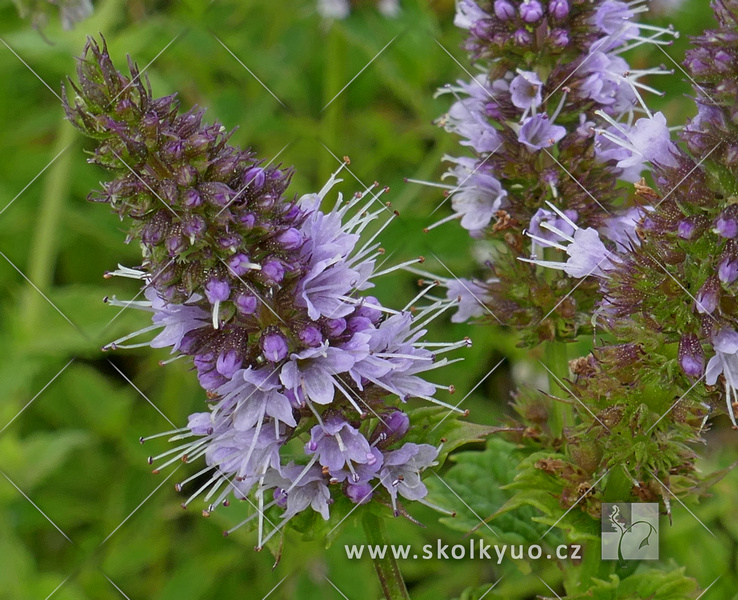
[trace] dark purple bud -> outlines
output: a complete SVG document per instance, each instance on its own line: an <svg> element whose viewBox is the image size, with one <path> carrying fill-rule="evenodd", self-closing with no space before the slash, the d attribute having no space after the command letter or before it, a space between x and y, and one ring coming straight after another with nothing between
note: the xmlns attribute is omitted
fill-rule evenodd
<svg viewBox="0 0 738 600"><path fill-rule="evenodd" d="M230 178L238 166L241 157L236 153L233 154L219 157L215 162L211 164L208 174L217 178Z"/></svg>
<svg viewBox="0 0 738 600"><path fill-rule="evenodd" d="M230 233L222 236L218 238L218 244L221 248L225 249L229 249L234 252L238 247L240 247L243 241L242 237L238 234L234 233Z"/></svg>
<svg viewBox="0 0 738 600"><path fill-rule="evenodd" d="M190 208L195 208L203 204L203 200L199 192L195 188L190 188L184 193L183 198L183 203L185 207Z"/></svg>
<svg viewBox="0 0 738 600"><path fill-rule="evenodd" d="M154 246L160 244L164 238L167 228L162 219L158 219L155 217L148 222L143 228L141 235L141 240L145 245Z"/></svg>
<svg viewBox="0 0 738 600"><path fill-rule="evenodd" d="M723 284L730 285L738 279L738 256L728 255L720 263L718 269L718 277Z"/></svg>
<svg viewBox="0 0 738 600"><path fill-rule="evenodd" d="M246 228L253 228L256 222L256 216L252 213L249 212L239 216L239 222Z"/></svg>
<svg viewBox="0 0 738 600"><path fill-rule="evenodd" d="M678 351L678 355L679 365L687 376L694 378L700 377L704 371L704 354L702 346L695 334L687 334L680 339Z"/></svg>
<svg viewBox="0 0 738 600"><path fill-rule="evenodd" d="M541 19L543 15L543 9L540 3L536 0L523 0L523 2L519 8L520 15L523 20L528 23L533 23Z"/></svg>
<svg viewBox="0 0 738 600"><path fill-rule="evenodd" d="M198 172L196 168L190 165L185 164L178 169L175 174L176 183L182 187L188 188L195 184L197 180Z"/></svg>
<svg viewBox="0 0 738 600"><path fill-rule="evenodd" d="M356 484L347 484L344 491L345 495L355 504L365 504L369 502L373 495L373 486L369 483L360 483Z"/></svg>
<svg viewBox="0 0 738 600"><path fill-rule="evenodd" d="M231 198L235 195L232 189L226 184L219 182L204 182L197 187L205 200L217 206L226 206L229 202Z"/></svg>
<svg viewBox="0 0 738 600"><path fill-rule="evenodd" d="M521 46L525 46L530 45L532 41L532 37L528 31L524 29L518 29L513 35L514 40L517 45Z"/></svg>
<svg viewBox="0 0 738 600"><path fill-rule="evenodd" d="M296 204L292 204L287 211L283 214L284 219L288 221L292 221L298 217L301 213L299 206Z"/></svg>
<svg viewBox="0 0 738 600"><path fill-rule="evenodd" d="M374 324L382 317L382 311L375 307L381 306L381 305L377 298L372 296L367 296L362 304L356 312L354 316L366 317Z"/></svg>
<svg viewBox="0 0 738 600"><path fill-rule="evenodd" d="M281 332L272 332L262 336L260 340L260 345L265 357L271 362L275 363L280 361L287 357L289 351L287 339L285 337Z"/></svg>
<svg viewBox="0 0 738 600"><path fill-rule="evenodd" d="M216 364L216 370L227 379L231 379L242 366L243 362L237 351L233 349L231 349L219 355Z"/></svg>
<svg viewBox="0 0 738 600"><path fill-rule="evenodd" d="M677 228L677 233L680 238L688 240L693 239L702 232L699 230L704 228L702 227L704 219L699 216L695 216L691 217L688 217L679 222Z"/></svg>
<svg viewBox="0 0 738 600"><path fill-rule="evenodd" d="M346 330L347 326L346 320L342 318L336 319L330 319L326 321L326 326L328 337L336 337L342 334Z"/></svg>
<svg viewBox="0 0 738 600"><path fill-rule="evenodd" d="M204 219L198 215L190 215L183 221L182 228L182 233L187 237L197 239L201 238L207 229L207 225Z"/></svg>
<svg viewBox="0 0 738 600"><path fill-rule="evenodd" d="M251 315L255 313L258 305L258 300L255 296L245 293L241 293L236 296L234 303L239 312L245 315Z"/></svg>
<svg viewBox="0 0 738 600"><path fill-rule="evenodd" d="M263 187L266 181L266 175L264 169L259 167L252 167L244 172L242 179L242 185L248 189L259 190Z"/></svg>
<svg viewBox="0 0 738 600"><path fill-rule="evenodd" d="M698 292L695 299L697 311L702 314L712 314L718 306L720 296L721 286L718 277L713 275L707 279Z"/></svg>
<svg viewBox="0 0 738 600"><path fill-rule="evenodd" d="M188 332L183 336L179 346L179 352L186 355L192 355L200 344L201 329L197 329Z"/></svg>
<svg viewBox="0 0 738 600"><path fill-rule="evenodd" d="M550 0L548 7L549 13L553 15L557 19L564 19L568 15L569 11L569 5L567 0Z"/></svg>
<svg viewBox="0 0 738 600"><path fill-rule="evenodd" d="M208 131L200 131L190 136L187 140L188 147L194 152L199 153L208 148L209 145L215 140L215 136Z"/></svg>
<svg viewBox="0 0 738 600"><path fill-rule="evenodd" d="M372 322L369 318L365 317L358 316L350 318L348 322L348 326L349 330L353 333L373 328Z"/></svg>
<svg viewBox="0 0 738 600"><path fill-rule="evenodd" d="M550 31L549 38L552 44L558 47L566 47L569 43L570 40L568 32L565 29L555 28Z"/></svg>
<svg viewBox="0 0 738 600"><path fill-rule="evenodd" d="M313 325L308 325L300 331L299 336L300 341L307 346L312 347L316 347L321 345L323 341L322 335L319 329Z"/></svg>
<svg viewBox="0 0 738 600"><path fill-rule="evenodd" d="M174 257L184 251L187 247L186 240L183 236L178 234L176 234L167 236L165 243L165 246L170 257Z"/></svg>
<svg viewBox="0 0 738 600"><path fill-rule="evenodd" d="M497 18L502 21L506 21L511 19L515 17L515 10L513 6L506 0L495 0L494 5L494 11Z"/></svg>
<svg viewBox="0 0 738 600"><path fill-rule="evenodd" d="M217 372L214 368L212 370L205 372L206 371L198 372L198 379L202 387L206 390L213 390L228 382L228 380Z"/></svg>
<svg viewBox="0 0 738 600"><path fill-rule="evenodd" d="M251 264L249 256L243 253L239 253L228 259L227 264L232 272L239 277L244 275L256 266L252 262Z"/></svg>
<svg viewBox="0 0 738 600"><path fill-rule="evenodd" d="M383 417L386 432L388 436L393 436L397 438L403 437L410 427L410 420L406 413L398 410L393 412L388 415Z"/></svg>
<svg viewBox="0 0 738 600"><path fill-rule="evenodd" d="M303 237L299 230L293 228L289 228L278 235L276 239L285 249L290 250L298 248L303 242Z"/></svg>
<svg viewBox="0 0 738 600"><path fill-rule="evenodd" d="M162 148L162 153L165 159L172 161L177 161L181 159L185 150L185 141L178 139L167 142Z"/></svg>
<svg viewBox="0 0 738 600"><path fill-rule="evenodd" d="M285 266L277 259L268 259L263 265L260 273L262 279L266 285L274 286L280 284L284 278L285 272Z"/></svg>
<svg viewBox="0 0 738 600"><path fill-rule="evenodd" d="M193 359L193 363L198 371L207 371L213 369L216 359L215 355L211 352L207 352L205 353L196 355Z"/></svg>
<svg viewBox="0 0 738 600"><path fill-rule="evenodd" d="M286 508L287 506L288 496L287 491L283 488L276 488L273 493L273 497L275 504L281 508Z"/></svg>
<svg viewBox="0 0 738 600"><path fill-rule="evenodd" d="M209 280L205 287L205 292L208 299L211 304L215 304L217 302L222 302L227 300L230 294L230 287L228 283L221 279L214 278Z"/></svg>
<svg viewBox="0 0 738 600"><path fill-rule="evenodd" d="M714 232L724 238L732 239L738 236L738 205L730 205L720 214L715 223L715 227Z"/></svg>

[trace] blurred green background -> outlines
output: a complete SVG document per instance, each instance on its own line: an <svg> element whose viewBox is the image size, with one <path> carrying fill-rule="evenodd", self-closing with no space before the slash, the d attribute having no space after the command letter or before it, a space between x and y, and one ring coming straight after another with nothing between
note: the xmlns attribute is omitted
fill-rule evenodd
<svg viewBox="0 0 738 600"><path fill-rule="evenodd" d="M403 182L406 177L437 182L443 172L442 155L458 153L457 141L431 123L449 107L449 97L433 98L436 88L467 75L454 58L470 69L460 45L463 33L453 27L453 1L403 0L401 16L391 21L380 16L372 2L360 2L347 20L328 24L319 17L311 0L237 1L94 1L94 15L67 33L54 18L41 34L19 19L12 2L0 3L0 124L0 384L0 600L154 599L276 598L369 600L381 596L369 559L347 561L343 544L363 542L361 528L349 527L330 548L287 534L279 566L267 552L254 553L255 535L242 530L224 540L221 532L242 519L245 507L235 505L202 519L197 501L184 512L172 484L198 468L193 464L152 476L146 457L169 448L164 440L140 446L137 439L185 423L187 415L203 408L203 394L183 361L161 368L165 353L145 349L102 353L101 345L147 324L147 313L104 306L103 296L134 297L137 283L101 278L118 263L135 266L141 258L137 247L124 245L124 229L106 207L87 203L86 195L109 175L85 162L85 151L93 148L65 123L58 98L61 80L72 73L86 35L103 32L119 69L129 53L148 74L156 96L179 92L183 107L207 106L209 118L237 128L233 142L254 148L265 159L296 166L292 193L316 192L345 155L353 160L341 188L347 194L375 181L392 189L386 198L401 214L382 237L391 262L426 255L430 271L471 276L474 250L466 233L453 223L424 234L422 229L450 212L438 189ZM713 497L693 506L673 505L674 525L662 533L662 568L680 565L704 589L720 577L703 598L730 598L736 590L738 519L738 477L732 472L713 489ZM506 359L463 401L472 421L498 425L517 381L545 387L545 375L531 366L510 332L438 322L430 334L437 341L472 336L475 346L462 354L466 360L436 374L436 380L455 384L458 403L502 358ZM477 598L504 576L487 598L527 598L561 592L558 564L407 560L400 563L414 599ZM400 518L391 523L391 540L403 544L468 543L468 538L446 528L431 509L413 505L410 511L426 528ZM652 82L667 94L649 100L677 124L693 113L682 72ZM706 0L692 0L670 15L652 19L672 22L684 34L701 32L711 22ZM703 453L706 472L736 460L735 437L718 427ZM417 292L415 277L397 274L378 283L377 296L400 309ZM502 503L482 482L452 482L462 497L466 485L484 519ZM664 54L652 48L630 54L633 66L672 65ZM680 62L686 42L684 35L667 53ZM516 465L502 464L502 480ZM440 494L441 482L428 484Z"/></svg>

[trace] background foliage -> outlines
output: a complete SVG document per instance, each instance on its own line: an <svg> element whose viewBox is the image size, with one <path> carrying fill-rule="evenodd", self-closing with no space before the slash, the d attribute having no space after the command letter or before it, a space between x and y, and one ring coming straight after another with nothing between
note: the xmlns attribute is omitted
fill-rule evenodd
<svg viewBox="0 0 738 600"><path fill-rule="evenodd" d="M288 534L279 566L268 553L253 553L254 535L242 531L224 540L220 532L243 518L239 505L202 519L196 502L185 512L172 485L195 465L152 476L146 455L167 449L165 441L139 446L137 439L184 423L188 414L202 409L203 395L184 362L161 368L162 353L135 350L101 353L101 345L147 324L147 314L104 306L103 296L133 297L136 283L101 278L118 263L137 265L139 249L124 245L121 226L105 207L89 204L84 198L107 174L85 163L84 150L91 148L64 121L57 94L88 34L102 32L119 67L128 53L147 71L156 95L179 92L183 106L208 106L208 116L236 128L234 142L254 148L263 158L296 166L293 193L317 191L345 154L352 158L351 172L342 188L347 194L375 180L393 189L386 197L402 215L382 236L390 262L425 254L429 271L470 275L473 252L466 233L452 223L424 234L422 229L450 212L438 190L404 182L405 177L437 181L444 170L440 160L457 142L431 123L450 105L447 97L432 98L437 87L465 76L461 32L452 27L454 3L403 0L403 13L395 20L382 19L371 2L362 2L345 22L324 23L309 0L270 2L101 0L92 17L67 33L54 18L42 33L20 20L11 2L0 3L0 68L5 82L0 95L0 341L4 350L0 364L0 600L111 598L187 600L236 597L373 599L380 594L369 559L347 561L343 545L363 542L360 527L348 527L330 548ZM482 527L479 522L500 508L513 492L499 488L513 479L520 459L511 447L498 440L452 457L463 469L442 480L428 473L434 501L457 511L459 516L439 522L437 513L418 505L410 511L426 528L400 518L391 524L393 542L405 544L467 543L471 527L488 542L534 543L550 525L528 506ZM637 567L642 571L683 566L692 590L704 589L720 577L704 598L733 598L738 567L738 481L732 472L712 489L712 497L693 507L673 506L673 526L662 529L660 562ZM463 404L474 422L498 425L508 410L509 393L519 382L545 388L544 371L530 366L539 355L519 351L511 331L448 324L440 319L431 335L438 340L472 336L474 345L459 362L436 376L456 385L455 403L475 388ZM411 560L401 562L413 599L479 598L504 574L488 598L528 598L558 590L563 577L576 576L576 567L554 563ZM682 73L654 82L666 95L652 102L678 124L691 113ZM736 460L735 434L719 419L703 454L711 470ZM683 34L701 32L711 22L705 0L692 0L668 18ZM381 281L376 295L400 308L418 291L413 277L399 274ZM641 580L657 587L656 598L690 598L682 578L669 588L669 576L643 575ZM626 597L610 579L592 591L595 598ZM662 53L631 57L637 67L669 61ZM679 62L686 42L685 35L667 52ZM564 538L557 529L543 540L551 546ZM600 555L596 542L588 552Z"/></svg>

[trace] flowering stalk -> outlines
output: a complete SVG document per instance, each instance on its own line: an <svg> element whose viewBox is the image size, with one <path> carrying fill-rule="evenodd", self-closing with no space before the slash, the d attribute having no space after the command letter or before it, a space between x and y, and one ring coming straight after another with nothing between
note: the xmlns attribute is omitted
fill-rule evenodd
<svg viewBox="0 0 738 600"><path fill-rule="evenodd" d="M545 4L536 0L458 1L456 24L470 32L465 46L481 71L473 80L444 88L457 99L438 124L461 137L472 156L448 157L453 185L443 185L454 212L428 229L456 219L473 237L489 239L494 250L484 279L446 279L448 297L460 299L455 321L471 319L518 328L523 345L560 344L582 336L601 337L589 355L569 361L569 369L550 369L552 384L548 397L521 389L514 405L520 417L510 430L539 459L521 465L521 491L500 513L524 503L526 492L554 481L560 490L557 509L577 507L598 519L602 499L662 501L668 513L670 497L703 493L691 444L701 442L707 419L720 394L713 385L720 380L731 421L738 394L738 338L734 298L738 269L734 241L738 236L738 211L734 211L738 149L731 133L735 127L735 110L738 3L732 0L714 2L722 29L697 39L686 63L697 83L698 116L682 133L691 157L672 142L664 115L650 112L642 94L656 92L642 78L666 72L662 69L632 70L621 54L641 44L668 44L675 31L635 22L645 2L553 0ZM651 189L640 177L646 168L652 169L658 190Z"/></svg>
<svg viewBox="0 0 738 600"><path fill-rule="evenodd" d="M396 214L378 199L385 191L373 187L345 201L340 194L332 209L324 212L320 203L338 181L336 172L320 192L293 199L285 195L292 171L269 165L228 143L230 135L220 123L203 124L203 112L195 109L180 114L177 97L153 98L149 85L132 62L128 78L115 69L106 48L89 39L78 65L74 100L64 102L69 121L99 143L91 161L112 171L116 176L89 199L106 203L130 223L127 241L138 240L143 252L143 264L135 268L122 267L110 274L142 280L145 301L107 300L115 306L133 306L152 313L152 325L109 344L106 349L146 346L171 349L176 358L189 357L208 396L208 410L191 415L187 427L150 437L168 436L181 444L150 459L156 472L180 460L191 463L202 456L207 466L176 485L178 491L196 479L201 484L182 505L204 495L206 516L235 497L247 501L255 510L229 533L247 522L256 522L259 549L308 507L328 521L334 503L343 515L372 500L390 507L395 515L405 514L404 499L428 503L420 472L440 461L451 448L425 443L413 429L412 415L395 406L416 396L450 411L463 412L434 396L440 388L452 392L454 387L426 382L424 375L449 362L440 355L470 343L424 343L425 326L453 304L444 300L410 311L425 291L402 310L390 309L365 293L374 278L400 267L382 269L376 264L383 251L375 239ZM362 232L380 218L390 217L365 241ZM152 340L129 343L157 329Z"/></svg>

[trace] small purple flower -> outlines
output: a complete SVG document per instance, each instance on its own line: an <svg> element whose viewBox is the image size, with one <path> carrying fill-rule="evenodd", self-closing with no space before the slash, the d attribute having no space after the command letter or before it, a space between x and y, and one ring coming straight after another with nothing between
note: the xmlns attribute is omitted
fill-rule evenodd
<svg viewBox="0 0 738 600"><path fill-rule="evenodd" d="M523 0L523 1L519 8L521 18L527 23L534 23L538 21L542 18L544 10L540 3L536 0Z"/></svg>
<svg viewBox="0 0 738 600"><path fill-rule="evenodd" d="M720 299L721 286L718 277L713 275L707 279L698 292L695 299L697 312L701 314L712 314L717 307Z"/></svg>
<svg viewBox="0 0 738 600"><path fill-rule="evenodd" d="M493 8L495 15L498 19L502 21L506 21L512 19L516 16L516 12L514 7L510 3L508 0L495 0Z"/></svg>
<svg viewBox="0 0 738 600"><path fill-rule="evenodd" d="M427 494L427 489L420 479L420 472L433 464L438 455L438 450L434 447L427 444L421 444L407 443L397 450L385 454L384 468L380 472L380 481L390 494L395 514L398 514L396 502L398 494L409 500L422 500Z"/></svg>
<svg viewBox="0 0 738 600"><path fill-rule="evenodd" d="M238 253L230 258L227 262L229 268L235 275L240 277L243 276L251 270L257 267L259 265L254 265L246 254L242 253Z"/></svg>
<svg viewBox="0 0 738 600"><path fill-rule="evenodd" d="M543 208L539 208L531 219L528 231L532 234L536 236L536 242L542 246L547 247L554 245L548 242L557 242L561 237L546 227L551 226L567 235L571 236L576 229L568 223L577 221L578 215L576 211L570 209L563 211L568 220L558 216L555 212Z"/></svg>
<svg viewBox="0 0 738 600"><path fill-rule="evenodd" d="M732 204L721 213L715 222L714 232L724 238L731 239L738 237L738 205Z"/></svg>
<svg viewBox="0 0 738 600"><path fill-rule="evenodd" d="M328 468L329 472L334 473L341 471L344 467L353 468L353 463L364 464L374 464L378 461L367 441L359 431L342 418L338 417L331 417L322 424L314 426L311 430L311 438L305 447L306 455L316 454L320 465Z"/></svg>
<svg viewBox="0 0 738 600"><path fill-rule="evenodd" d="M235 373L241 368L243 361L236 350L231 349L220 354L217 359L216 364L216 371L228 379L232 378Z"/></svg>
<svg viewBox="0 0 738 600"><path fill-rule="evenodd" d="M319 329L313 325L308 325L301 330L299 334L300 341L307 346L312 347L322 346L323 341L323 337Z"/></svg>
<svg viewBox="0 0 738 600"><path fill-rule="evenodd" d="M726 285L730 285L738 279L738 256L730 254L722 259L718 267L718 277L721 282Z"/></svg>
<svg viewBox="0 0 738 600"><path fill-rule="evenodd" d="M270 259L265 261L261 269L260 274L265 283L270 286L275 286L280 284L284 278L286 270L282 262L276 259Z"/></svg>
<svg viewBox="0 0 738 600"><path fill-rule="evenodd" d="M564 19L569 13L569 5L567 0L550 0L548 7L549 13L553 15L557 19Z"/></svg>
<svg viewBox="0 0 738 600"><path fill-rule="evenodd" d="M476 3L474 0L459 0L456 5L456 12L454 20L454 26L464 29L469 29L477 22L488 17L487 13L482 10Z"/></svg>
<svg viewBox="0 0 738 600"><path fill-rule="evenodd" d="M701 377L704 371L705 363L705 358L701 343L695 334L686 334L680 339L678 351L678 358L680 366L686 375L693 378Z"/></svg>
<svg viewBox="0 0 738 600"><path fill-rule="evenodd" d="M520 129L518 137L518 141L523 144L532 152L552 146L563 138L566 134L566 130L563 126L553 125L545 114L537 114L526 119Z"/></svg>
<svg viewBox="0 0 738 600"><path fill-rule="evenodd" d="M235 297L234 302L238 311L242 314L247 315L255 314L258 304L258 299L253 295L246 293L240 293Z"/></svg>
<svg viewBox="0 0 738 600"><path fill-rule="evenodd" d="M346 484L344 491L345 495L355 504L366 504L372 499L373 493L373 486L369 483L361 483L357 484Z"/></svg>
<svg viewBox="0 0 738 600"><path fill-rule="evenodd" d="M230 295L230 285L223 279L214 278L209 280L205 287L205 292L209 302L214 305L218 302L226 301Z"/></svg>
<svg viewBox="0 0 738 600"><path fill-rule="evenodd" d="M539 106L542 102L542 90L543 84L535 72L518 70L518 74L510 83L511 102L517 107L526 111Z"/></svg>
<svg viewBox="0 0 738 600"><path fill-rule="evenodd" d="M705 372L705 381L707 385L715 385L720 374L724 375L725 381L727 410L734 428L738 428L732 404L738 400L738 333L731 328L726 327L719 330L712 338L713 347L716 353L709 361Z"/></svg>
<svg viewBox="0 0 738 600"><path fill-rule="evenodd" d="M286 358L289 351L288 342L284 335L280 332L272 332L262 336L260 342L261 347L265 357L271 362L276 363L281 361Z"/></svg>
<svg viewBox="0 0 738 600"><path fill-rule="evenodd" d="M488 226L495 213L503 207L507 196L507 192L496 178L482 169L477 167L472 159L459 158L457 166L445 175L453 175L460 182L452 196L452 207L456 213L461 214L461 226L471 231L479 230Z"/></svg>
<svg viewBox="0 0 738 600"><path fill-rule="evenodd" d="M303 241L302 235L299 230L293 228L289 228L278 235L276 239L284 248L290 250L299 248Z"/></svg>
<svg viewBox="0 0 738 600"><path fill-rule="evenodd" d="M450 279L446 285L447 289L447 299L458 301L457 308L457 312L451 317L451 321L455 323L460 323L465 322L472 318L482 317L488 312L485 306L491 299L489 292L485 287L471 280L465 279Z"/></svg>

